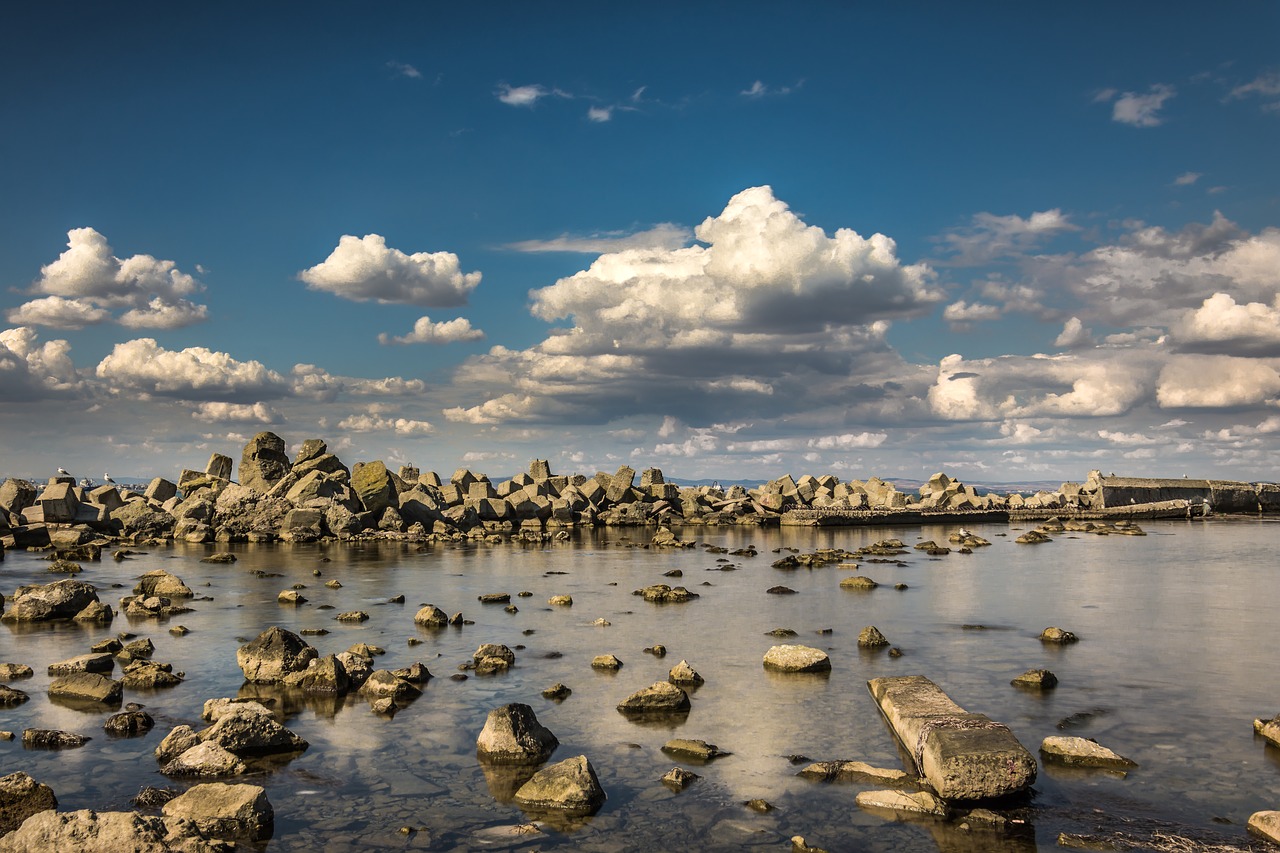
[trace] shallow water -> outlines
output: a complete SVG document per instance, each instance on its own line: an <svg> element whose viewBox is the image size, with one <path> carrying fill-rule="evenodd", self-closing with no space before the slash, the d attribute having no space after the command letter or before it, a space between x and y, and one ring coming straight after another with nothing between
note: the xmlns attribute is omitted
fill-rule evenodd
<svg viewBox="0 0 1280 853"><path fill-rule="evenodd" d="M270 625L331 631L308 639L324 655L364 641L387 649L374 666L394 669L421 659L435 675L421 697L390 719L375 716L361 698L286 703L288 726L312 744L301 756L253 779L266 787L278 820L268 851L467 848L625 850L787 849L792 834L832 851L1056 849L1057 834L1153 825L1182 834L1244 842L1246 820L1254 810L1280 808L1280 753L1252 735L1251 720L1280 712L1274 656L1280 525L1258 520L1146 523L1147 537L1059 535L1051 545L1016 546L1017 527L974 527L994 544L971 555L905 555L906 567L862 562L861 572L882 583L870 593L838 588L848 569L774 570L775 549L857 548L888 536L945 541L952 528L689 528L698 549L654 551L630 546L653 535L643 530L585 531L570 542L545 544L233 546L240 562L226 566L197 562L212 549L178 544L121 562L86 563L83 575L113 607L143 572L165 567L207 599L166 623L118 618L111 627L0 628L0 660L28 663L37 676L10 684L32 695L30 703L0 711L0 728L18 732L19 741L0 743L0 775L22 769L54 789L62 808L124 809L142 785L181 787L159 775L152 751L174 724L196 723L208 698L271 692L243 685L234 650ZM817 784L797 777L791 755L902 766L897 745L866 690L868 678L912 673L932 678L961 706L1007 724L1033 753L1045 736L1067 733L1094 738L1141 765L1126 776L1043 767L1029 804L1015 812L1030 827L1027 839L1006 841L930 821L898 821L853 805L861 784ZM585 753L610 798L599 814L575 828L511 838L492 831L530 819L506 799L513 780L487 776L475 757L474 742L490 708L525 701L562 742L552 761ZM51 704L45 667L125 629L154 640L155 657L188 675L184 685L151 693L125 692L155 715L158 726L144 738L111 739L100 728L107 715ZM637 724L613 709L628 694L659 680L683 657L706 678L685 720ZM703 778L678 795L657 780L676 763L659 749L672 736L706 739L733 754L692 770ZM785 676L764 671L760 658L780 641L827 649L834 667L829 676ZM517 647L517 665L506 675L449 679L485 641ZM19 736L25 727L58 728L94 736L84 748L60 752L24 751ZM38 555L9 552L0 567L5 595L22 583L55 581ZM427 601L476 623L440 631L418 629L412 615ZM687 604L656 605L630 592L663 581L701 594ZM1051 668L1061 685L1044 695L1017 690L1008 680L1030 668ZM904 655L858 650L859 629L874 623ZM1082 641L1065 649L1040 644L1036 635L1050 624L1074 631ZM309 602L297 608L277 605L276 594L298 582ZM612 651L625 663L616 674L592 670L591 657ZM708 554L702 544L758 548L755 558ZM487 592L509 592L518 614L476 601ZM539 692L559 680L574 690L561 704L543 699ZM372 615L363 625L338 623L335 613L360 608ZM760 815L742 805L749 798L766 798L776 809ZM572 594L572 608L547 606L550 595ZM791 641L765 635L778 626L799 632ZM641 650L658 642L669 650L661 660ZM796 590L796 595L766 595L778 583ZM167 633L177 623L192 630L185 638Z"/></svg>

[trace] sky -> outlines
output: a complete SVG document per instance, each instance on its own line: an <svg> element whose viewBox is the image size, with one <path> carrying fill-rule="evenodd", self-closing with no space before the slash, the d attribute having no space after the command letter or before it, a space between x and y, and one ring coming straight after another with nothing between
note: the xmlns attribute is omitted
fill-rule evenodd
<svg viewBox="0 0 1280 853"><path fill-rule="evenodd" d="M833 3L62 3L8 9L0 72L0 474L46 478L60 465L80 476L173 476L270 429L291 447L317 436L344 459L509 476L545 457L555 473L657 467L679 478L761 479L793 474L921 478L940 470L967 481L1082 480L1092 468L1129 475L1280 479L1280 6L1272 2L1075 4Z"/></svg>

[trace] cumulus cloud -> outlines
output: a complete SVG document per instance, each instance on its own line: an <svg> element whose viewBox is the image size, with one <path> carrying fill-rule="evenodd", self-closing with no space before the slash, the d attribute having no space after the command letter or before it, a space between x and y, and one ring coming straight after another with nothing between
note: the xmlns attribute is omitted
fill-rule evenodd
<svg viewBox="0 0 1280 853"><path fill-rule="evenodd" d="M1185 351L1209 352L1234 355L1280 356L1280 294L1270 305L1258 302L1238 304L1230 294L1218 292L1207 298L1199 308L1184 315L1171 329L1171 339L1176 348Z"/></svg>
<svg viewBox="0 0 1280 853"><path fill-rule="evenodd" d="M106 322L116 322L132 328L179 328L207 320L207 307L193 303L188 298L204 288L193 276L176 269L176 262L142 254L121 258L115 256L105 236L91 227L68 231L68 249L54 261L41 268L41 276L30 288L30 294L45 294L7 312L10 322L74 329ZM123 309L120 317L111 313Z"/></svg>
<svg viewBox="0 0 1280 853"><path fill-rule="evenodd" d="M34 400L53 396L78 393L84 390L85 384L70 358L70 344L65 340L55 340L39 343L37 331L30 327L24 326L0 331L0 400L13 402Z"/></svg>
<svg viewBox="0 0 1280 853"><path fill-rule="evenodd" d="M30 325L39 325L62 329L79 329L109 321L113 317L109 311L97 307L85 300L69 299L59 296L49 296L29 301L18 307L9 311L6 316L9 322Z"/></svg>
<svg viewBox="0 0 1280 853"><path fill-rule="evenodd" d="M458 386L496 391L488 402L445 412L447 418L485 424L506 420L545 420L570 415L579 420L674 412L689 422L710 423L754 411L762 394L772 396L779 408L838 399L848 406L874 405L899 392L888 388L903 372L915 373L886 343L890 320L924 315L944 297L927 265L901 263L892 240L879 233L866 238L846 228L831 234L805 223L765 186L734 195L720 215L707 218L695 231L698 245L675 248L632 248L601 255L586 269L530 294L534 317L554 323L570 317L570 327L554 329L544 341L524 351L496 347L464 364L455 377Z"/></svg>
<svg viewBox="0 0 1280 853"><path fill-rule="evenodd" d="M363 414L350 416L340 421L337 425L339 429L360 433L369 432L391 432L402 436L425 435L430 433L435 429L429 422L404 418L394 418Z"/></svg>
<svg viewBox="0 0 1280 853"><path fill-rule="evenodd" d="M508 244L507 248L522 252L561 252L591 254L600 254L620 252L630 249L649 249L672 250L688 245L693 236L692 229L672 223L660 223L647 229L630 233L618 231L582 236L563 234L558 237L544 240L527 240Z"/></svg>
<svg viewBox="0 0 1280 853"><path fill-rule="evenodd" d="M1155 357L1136 353L1119 368L1113 360L1094 356L1068 355L1003 356L998 358L967 360L959 355L951 355L941 360L935 384L928 390L928 400L934 415L947 420L993 420L1054 416L1089 417L1122 415L1150 396L1160 366Z"/></svg>
<svg viewBox="0 0 1280 853"><path fill-rule="evenodd" d="M824 436L812 439L807 442L808 447L820 450L848 450L874 448L881 446L888 438L887 433L879 432L861 432Z"/></svg>
<svg viewBox="0 0 1280 853"><path fill-rule="evenodd" d="M1080 318L1072 316L1066 321L1062 331L1054 341L1054 347L1066 349L1077 349L1091 347L1097 344L1090 329L1085 328Z"/></svg>
<svg viewBox="0 0 1280 853"><path fill-rule="evenodd" d="M1155 84L1144 94L1124 92L1113 104L1112 121L1137 127L1154 127L1163 123L1163 117L1158 114L1166 101L1175 96L1175 89L1171 86L1163 84Z"/></svg>
<svg viewBox="0 0 1280 853"><path fill-rule="evenodd" d="M257 361L238 361L226 353L213 351L203 347L191 347L175 352L160 346L155 339L141 338L118 344L97 366L95 374L119 392L207 401L253 401L287 395L291 387L284 377Z"/></svg>
<svg viewBox="0 0 1280 853"><path fill-rule="evenodd" d="M1002 316L1002 310L997 306L984 304L975 302L971 304L962 299L947 306L944 310L943 317L950 325L953 331L963 331L971 328L972 322L995 320Z"/></svg>
<svg viewBox="0 0 1280 853"><path fill-rule="evenodd" d="M338 245L324 262L298 273L298 277L311 288L356 301L374 300L381 303L398 303L429 307L452 307L466 304L469 294L482 281L480 272L462 273L458 255L448 252L418 252L411 255L387 246L385 238L375 233L361 238L349 235L342 236Z"/></svg>
<svg viewBox="0 0 1280 853"><path fill-rule="evenodd" d="M194 419L209 423L237 423L278 424L284 421L282 414L263 402L244 404L221 402L204 402L199 404L191 414Z"/></svg>
<svg viewBox="0 0 1280 853"><path fill-rule="evenodd" d="M457 318L448 321L434 322L426 315L416 321L411 332L402 336L391 336L385 333L380 333L377 338L382 345L437 344L479 340L485 337L483 330L473 329L468 318Z"/></svg>
<svg viewBox="0 0 1280 853"><path fill-rule="evenodd" d="M952 256L947 260L950 265L962 266L986 264L998 258L1022 255L1056 235L1079 230L1059 208L1035 212L1026 218L1016 215L997 215L986 212L975 214L968 226L947 231L941 238L944 250Z"/></svg>
<svg viewBox="0 0 1280 853"><path fill-rule="evenodd" d="M1220 355L1179 355L1170 359L1160 372L1156 392L1158 404L1165 408L1217 408L1256 405L1272 402L1280 392L1280 376L1273 361Z"/></svg>

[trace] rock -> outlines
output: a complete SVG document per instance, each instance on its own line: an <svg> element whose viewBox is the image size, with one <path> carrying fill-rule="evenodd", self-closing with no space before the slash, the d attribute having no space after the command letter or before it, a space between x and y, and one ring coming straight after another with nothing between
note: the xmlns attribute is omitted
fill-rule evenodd
<svg viewBox="0 0 1280 853"><path fill-rule="evenodd" d="M256 490L264 494L288 474L292 466L285 452L285 441L272 432L263 431L254 436L244 447L239 465L239 484L243 487Z"/></svg>
<svg viewBox="0 0 1280 853"><path fill-rule="evenodd" d="M919 778L901 770L875 767L860 761L832 761L813 763L796 774L805 778L826 782L844 781L867 782L881 785L904 786L918 784Z"/></svg>
<svg viewBox="0 0 1280 853"><path fill-rule="evenodd" d="M305 670L289 673L283 678L283 683L291 687L296 687L311 693L340 695L347 692L351 684L346 668L336 655L332 654L313 660Z"/></svg>
<svg viewBox="0 0 1280 853"><path fill-rule="evenodd" d="M1077 642L1079 638L1074 633L1055 627L1048 627L1038 636L1042 642L1060 644L1068 644Z"/></svg>
<svg viewBox="0 0 1280 853"><path fill-rule="evenodd" d="M179 725L170 732L155 749L153 753L158 761L163 764L170 762L201 742L194 730L189 725Z"/></svg>
<svg viewBox="0 0 1280 853"><path fill-rule="evenodd" d="M776 808L770 803L764 799L756 798L747 801L743 803L747 808L758 813L766 813L774 810Z"/></svg>
<svg viewBox="0 0 1280 853"><path fill-rule="evenodd" d="M542 769L517 790L514 798L517 805L527 809L555 811L566 814L585 815L594 814L604 803L606 796L591 765L583 754Z"/></svg>
<svg viewBox="0 0 1280 853"><path fill-rule="evenodd" d="M0 622L41 622L73 619L90 604L98 602L96 591L92 585L79 581L67 579L40 586L22 588L10 604L9 609L0 616Z"/></svg>
<svg viewBox="0 0 1280 853"><path fill-rule="evenodd" d="M33 677L34 673L31 667L23 664L9 663L0 663L0 681L6 681Z"/></svg>
<svg viewBox="0 0 1280 853"><path fill-rule="evenodd" d="M445 612L434 605L428 604L420 609L414 616L414 623L421 626L432 628L441 628L449 625L449 618Z"/></svg>
<svg viewBox="0 0 1280 853"><path fill-rule="evenodd" d="M368 613L364 611L350 611L346 612L340 613L335 617L336 621L355 623L360 623L368 620L370 617Z"/></svg>
<svg viewBox="0 0 1280 853"><path fill-rule="evenodd" d="M926 792L908 792L896 790L873 790L860 792L856 795L855 802L859 807L945 817L950 813L945 802L933 794Z"/></svg>
<svg viewBox="0 0 1280 853"><path fill-rule="evenodd" d="M552 606L572 606L573 600L570 595L554 595L549 598L547 603Z"/></svg>
<svg viewBox="0 0 1280 853"><path fill-rule="evenodd" d="M89 672L100 673L111 672L114 667L114 660L111 654L91 654L78 655L78 656L48 665L48 675L67 675L79 672Z"/></svg>
<svg viewBox="0 0 1280 853"><path fill-rule="evenodd" d="M367 697L380 698L389 698L399 704L405 703L421 695L422 691L418 688L387 670L383 669L372 672L361 687L360 692Z"/></svg>
<svg viewBox="0 0 1280 853"><path fill-rule="evenodd" d="M254 842L271 838L274 826L274 812L262 787L248 784L204 783L195 785L163 806L163 814L167 817L186 818L194 823L202 835L230 841L243 840Z"/></svg>
<svg viewBox="0 0 1280 853"><path fill-rule="evenodd" d="M215 744L239 757L254 756L295 752L307 749L309 745L307 741L278 723L270 712L256 703L243 703L230 707L226 713L222 713L214 724L196 735L204 742Z"/></svg>
<svg viewBox="0 0 1280 853"><path fill-rule="evenodd" d="M4 838L5 853L45 853L52 850L76 851L80 853L117 853L124 850L133 853L224 853L228 848L220 842L204 839L195 824L182 818L147 816L132 812L101 812L86 809L70 812L43 811L27 819L20 828Z"/></svg>
<svg viewBox="0 0 1280 853"><path fill-rule="evenodd" d="M874 626L866 626L860 633L857 642L858 646L862 648L877 648L888 646L889 642L885 636Z"/></svg>
<svg viewBox="0 0 1280 853"><path fill-rule="evenodd" d="M1021 544L1040 544L1053 541L1049 536L1037 530L1032 530L1025 533L1016 538L1015 542Z"/></svg>
<svg viewBox="0 0 1280 853"><path fill-rule="evenodd" d="M363 685L373 671L371 658L349 652L342 652L334 656L337 664L341 665L347 674L348 684L348 689L356 689Z"/></svg>
<svg viewBox="0 0 1280 853"><path fill-rule="evenodd" d="M202 742L186 750L162 767L160 772L167 776L186 776L213 777L242 775L247 769L245 764L234 754L213 742Z"/></svg>
<svg viewBox="0 0 1280 853"><path fill-rule="evenodd" d="M145 500L132 500L110 513L111 521L120 528L122 534L139 540L163 537L173 529L176 520L168 512L154 507Z"/></svg>
<svg viewBox="0 0 1280 853"><path fill-rule="evenodd" d="M53 681L48 688L49 699L59 699L73 703L95 703L107 705L117 705L122 699L123 687L121 683L96 673L80 672L63 676Z"/></svg>
<svg viewBox="0 0 1280 853"><path fill-rule="evenodd" d="M512 703L490 711L485 724L477 739L477 753L481 758L491 762L516 764L539 763L546 760L559 744L554 734L539 723L533 711L527 704Z"/></svg>
<svg viewBox="0 0 1280 853"><path fill-rule="evenodd" d="M127 598L122 600L125 615L132 618L154 618L165 619L175 615L191 612L191 608L181 605L175 605L170 598L159 596L143 596L139 595ZM79 621L83 616L76 616Z"/></svg>
<svg viewBox="0 0 1280 853"><path fill-rule="evenodd" d="M545 698L555 701L561 701L569 696L572 692L570 688L561 683L557 683L548 688L544 689L541 694Z"/></svg>
<svg viewBox="0 0 1280 853"><path fill-rule="evenodd" d="M16 829L29 817L40 812L57 808L57 799L49 786L37 782L26 773L16 772L0 778L0 837Z"/></svg>
<svg viewBox="0 0 1280 853"><path fill-rule="evenodd" d="M662 784L674 791L682 791L695 781L702 777L679 767L674 767L661 778Z"/></svg>
<svg viewBox="0 0 1280 853"><path fill-rule="evenodd" d="M296 590L290 589L281 591L277 597L278 603L288 605L300 605L309 601Z"/></svg>
<svg viewBox="0 0 1280 853"><path fill-rule="evenodd" d="M1254 732L1275 746L1280 747L1280 715L1269 720L1261 719L1255 719L1253 723Z"/></svg>
<svg viewBox="0 0 1280 853"><path fill-rule="evenodd" d="M0 684L0 708L16 707L29 700L29 695L23 691Z"/></svg>
<svg viewBox="0 0 1280 853"><path fill-rule="evenodd" d="M478 600L483 604L510 603L510 593L488 593L477 596Z"/></svg>
<svg viewBox="0 0 1280 853"><path fill-rule="evenodd" d="M199 560L200 563L223 564L228 564L236 562L237 558L235 554L228 552L217 552Z"/></svg>
<svg viewBox="0 0 1280 853"><path fill-rule="evenodd" d="M672 667L669 673L668 680L673 684L680 686L694 686L704 684L704 678L687 663L687 661L682 659L679 663Z"/></svg>
<svg viewBox="0 0 1280 853"><path fill-rule="evenodd" d="M381 460L362 464L357 463L351 474L350 487L367 511L379 516L388 508L398 506L398 494L389 472Z"/></svg>
<svg viewBox="0 0 1280 853"><path fill-rule="evenodd" d="M109 734L117 736L131 736L146 733L154 727L154 719L145 711L140 710L136 711L128 711L112 715L105 722L103 728Z"/></svg>
<svg viewBox="0 0 1280 853"><path fill-rule="evenodd" d="M1123 769L1136 767L1137 763L1122 756L1088 738L1053 736L1043 739L1040 750L1044 758L1058 763L1075 766Z"/></svg>
<svg viewBox="0 0 1280 853"><path fill-rule="evenodd" d="M772 646L764 655L763 664L766 669L783 672L805 673L810 672L827 672L831 670L829 655L819 649L798 645L784 645Z"/></svg>
<svg viewBox="0 0 1280 853"><path fill-rule="evenodd" d="M171 665L147 660L138 660L129 664L124 668L120 682L129 689L153 689L175 686L182 683L182 677L173 673Z"/></svg>
<svg viewBox="0 0 1280 853"><path fill-rule="evenodd" d="M504 661L509 665L515 663L515 653L508 647L501 644L481 644L473 654L473 660L477 665L483 660L487 658L497 658Z"/></svg>
<svg viewBox="0 0 1280 853"><path fill-rule="evenodd" d="M668 682L658 682L632 694L616 707L619 712L631 716L671 714L678 714L687 712L692 707L687 693L680 688Z"/></svg>
<svg viewBox="0 0 1280 853"><path fill-rule="evenodd" d="M1053 688L1059 683L1055 674L1048 670L1042 669L1031 669L1013 679L1010 683L1014 686L1035 690L1047 690Z"/></svg>
<svg viewBox="0 0 1280 853"><path fill-rule="evenodd" d="M876 588L879 584L870 578L862 575L852 575L840 580L840 588L858 590L871 590Z"/></svg>
<svg viewBox="0 0 1280 853"><path fill-rule="evenodd" d="M597 655L592 659L591 664L592 668L606 670L618 670L623 666L623 662L612 654Z"/></svg>
<svg viewBox="0 0 1280 853"><path fill-rule="evenodd" d="M683 603L699 597L699 595L691 592L682 586L673 588L665 584L657 584L635 590L633 594L642 596L645 601L660 603Z"/></svg>
<svg viewBox="0 0 1280 853"><path fill-rule="evenodd" d="M37 729L25 729L23 733L22 742L25 748L34 749L57 750L82 747L91 738L59 730Z"/></svg>
<svg viewBox="0 0 1280 853"><path fill-rule="evenodd" d="M70 560L62 559L56 559L49 564L47 571L51 573L60 573L72 575L81 573L83 570L79 563Z"/></svg>
<svg viewBox="0 0 1280 853"><path fill-rule="evenodd" d="M1280 811L1270 810L1256 812L1251 815L1247 825L1248 831L1276 844L1280 844Z"/></svg>
<svg viewBox="0 0 1280 853"><path fill-rule="evenodd" d="M730 753L721 750L715 745L702 740L678 738L667 741L661 749L667 754L680 759L707 762Z"/></svg>
<svg viewBox="0 0 1280 853"><path fill-rule="evenodd" d="M145 596L164 596L172 598L185 597L191 597L195 594L181 579L163 570L155 570L142 575L134 589L134 593Z"/></svg>
<svg viewBox="0 0 1280 853"><path fill-rule="evenodd" d="M256 638L237 650L237 662L247 680L254 683L272 683L282 680L287 673L304 671L318 655L316 650L294 633L278 626L274 626L264 631Z"/></svg>

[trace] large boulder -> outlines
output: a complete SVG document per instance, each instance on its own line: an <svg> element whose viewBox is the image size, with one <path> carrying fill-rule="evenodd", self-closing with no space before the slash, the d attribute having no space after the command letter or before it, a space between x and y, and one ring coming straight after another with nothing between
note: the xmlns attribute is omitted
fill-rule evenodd
<svg viewBox="0 0 1280 853"><path fill-rule="evenodd" d="M148 816L132 812L100 812L84 809L70 812L43 811L27 819L20 828L3 838L3 848L6 853L47 853L54 850L71 851L78 853L118 853L125 850L134 853L224 853L230 849L224 842L202 838L195 823L179 817Z"/></svg>
<svg viewBox="0 0 1280 853"><path fill-rule="evenodd" d="M282 753L297 752L307 749L309 745L307 741L278 723L270 712L257 703L245 703L234 706L232 712L223 714L213 725L197 733L198 738L207 743L214 743L239 757L257 756Z"/></svg>
<svg viewBox="0 0 1280 853"><path fill-rule="evenodd" d="M350 680L346 668L336 655L330 654L312 661L305 670L288 674L283 680L287 686L299 688L307 692L342 695L347 692L350 686Z"/></svg>
<svg viewBox="0 0 1280 853"><path fill-rule="evenodd" d="M34 504L38 491L34 484L26 480L11 478L6 480L0 486L0 508L15 516L20 514L22 510Z"/></svg>
<svg viewBox="0 0 1280 853"><path fill-rule="evenodd" d="M256 435L245 445L240 462L239 475L239 483L243 486L265 493L288 474L292 466L285 452L285 442L277 435L267 430Z"/></svg>
<svg viewBox="0 0 1280 853"><path fill-rule="evenodd" d="M351 475L351 489L368 512L379 514L389 507L398 506L397 492L390 473L381 460L367 463L357 463Z"/></svg>
<svg viewBox="0 0 1280 853"><path fill-rule="evenodd" d="M134 593L145 596L182 597L191 597L195 594L181 579L162 569L158 569L142 575L134 589Z"/></svg>
<svg viewBox="0 0 1280 853"><path fill-rule="evenodd" d="M110 517L124 535L136 538L151 538L162 537L171 531L175 523L174 517L164 510L155 508L145 500L137 499L128 502L121 507L111 512Z"/></svg>
<svg viewBox="0 0 1280 853"><path fill-rule="evenodd" d="M246 765L234 754L213 742L201 742L190 747L161 767L161 773L167 776L181 776L214 777L241 775L247 771Z"/></svg>
<svg viewBox="0 0 1280 853"><path fill-rule="evenodd" d="M248 784L204 783L195 785L163 806L163 814L167 817L179 817L192 821L204 836L232 841L239 840L258 841L270 838L273 833L274 812L262 787Z"/></svg>
<svg viewBox="0 0 1280 853"><path fill-rule="evenodd" d="M255 683L272 683L280 681L290 673L304 671L318 655L317 650L305 642L299 635L278 626L274 626L264 631L256 638L237 650L237 662L248 681Z"/></svg>
<svg viewBox="0 0 1280 853"><path fill-rule="evenodd" d="M483 759L496 763L539 763L547 759L559 744L558 740L552 732L540 724L529 705L518 703L512 703L490 711L485 724L477 739L477 754Z"/></svg>
<svg viewBox="0 0 1280 853"><path fill-rule="evenodd" d="M51 699L58 699L71 704L88 704L118 705L123 697L123 685L119 682L102 675L90 672L76 672L56 679L49 685L48 694Z"/></svg>
<svg viewBox="0 0 1280 853"><path fill-rule="evenodd" d="M36 781L26 773L16 772L0 778L0 837L16 829L28 818L39 812L56 808L57 800L51 788Z"/></svg>
<svg viewBox="0 0 1280 853"><path fill-rule="evenodd" d="M0 618L3 622L39 622L73 619L90 604L98 602L95 588L90 584L74 580L60 580L46 585L21 588L8 609Z"/></svg>
<svg viewBox="0 0 1280 853"><path fill-rule="evenodd" d="M547 810L572 815L593 815L604 803L606 796L591 765L584 755L579 755L540 770L515 793L515 802L523 808L539 811Z"/></svg>

